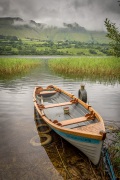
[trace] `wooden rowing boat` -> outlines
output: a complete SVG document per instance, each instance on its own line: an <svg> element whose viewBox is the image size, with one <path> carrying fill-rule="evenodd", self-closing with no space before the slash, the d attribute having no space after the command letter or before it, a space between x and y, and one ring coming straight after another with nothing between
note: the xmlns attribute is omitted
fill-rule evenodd
<svg viewBox="0 0 120 180"><path fill-rule="evenodd" d="M35 87L34 91L33 96L34 105L39 114L46 123L59 135L76 147L81 151L91 160L94 165L98 164L100 157L102 145L106 135L105 130L104 123L102 117L89 105L85 103L71 94L53 85L51 85L46 88L39 87Z"/></svg>

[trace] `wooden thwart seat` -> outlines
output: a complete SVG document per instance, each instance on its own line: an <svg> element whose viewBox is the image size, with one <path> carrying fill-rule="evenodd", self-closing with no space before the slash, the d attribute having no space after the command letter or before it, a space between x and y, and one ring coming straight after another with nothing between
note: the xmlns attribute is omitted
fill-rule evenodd
<svg viewBox="0 0 120 180"><path fill-rule="evenodd" d="M67 102L55 104L48 105L44 106L45 109L49 108L53 108L56 107L69 105L73 104L73 103L69 101L70 102Z"/></svg>
<svg viewBox="0 0 120 180"><path fill-rule="evenodd" d="M42 91L41 90L40 95L49 94L54 94L58 92L55 91Z"/></svg>
<svg viewBox="0 0 120 180"><path fill-rule="evenodd" d="M62 126L66 126L72 124L74 124L86 121L90 120L94 120L92 119L87 119L89 118L84 116L82 117L76 118L68 120L65 120L60 122Z"/></svg>

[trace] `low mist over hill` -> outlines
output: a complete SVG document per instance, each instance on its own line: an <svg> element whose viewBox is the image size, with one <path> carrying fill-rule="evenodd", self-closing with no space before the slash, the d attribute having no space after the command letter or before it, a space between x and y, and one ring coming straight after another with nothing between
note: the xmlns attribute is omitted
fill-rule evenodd
<svg viewBox="0 0 120 180"><path fill-rule="evenodd" d="M36 23L34 20L26 21L18 17L14 18L8 17L4 18L0 18L0 35L3 35L8 36L6 35L12 36L16 36L19 38L30 38L44 40L58 41L63 40L63 41L70 40L74 41L73 40L82 42L86 42L103 43L107 43L108 41L108 39L106 37L106 33L103 31L89 31L82 27L77 23L75 22L70 24L63 22L63 25L60 27L54 26L50 26L46 24L40 23Z"/></svg>

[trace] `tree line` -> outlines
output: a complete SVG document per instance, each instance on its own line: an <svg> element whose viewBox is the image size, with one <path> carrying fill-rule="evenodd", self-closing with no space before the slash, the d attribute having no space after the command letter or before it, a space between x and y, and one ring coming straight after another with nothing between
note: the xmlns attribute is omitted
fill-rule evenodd
<svg viewBox="0 0 120 180"><path fill-rule="evenodd" d="M48 40L41 41L36 39L29 39L23 40L19 39L15 36L6 36L0 35L0 55L88 55L96 55L100 53L105 55L109 55L108 48L108 44L102 43L104 44L100 44L96 42L88 42L88 43L77 41L67 41L69 40L55 42ZM88 53L86 54L86 49Z"/></svg>

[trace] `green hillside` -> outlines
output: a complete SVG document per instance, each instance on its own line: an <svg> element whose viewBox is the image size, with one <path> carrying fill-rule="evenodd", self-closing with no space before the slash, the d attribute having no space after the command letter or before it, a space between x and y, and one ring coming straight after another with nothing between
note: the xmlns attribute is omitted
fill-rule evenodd
<svg viewBox="0 0 120 180"><path fill-rule="evenodd" d="M0 35L9 36L15 36L21 39L26 38L30 38L42 40L51 40L56 42L59 41L67 41L65 40L72 41L77 41L89 43L108 43L108 39L106 38L106 34L105 32L91 31L86 30L84 27L82 27L76 23L71 24L63 23L63 27L59 28L59 27L48 26L44 24L38 23L37 23L34 21L25 22L23 19L19 18L13 18L7 17L9 18L0 18Z"/></svg>

